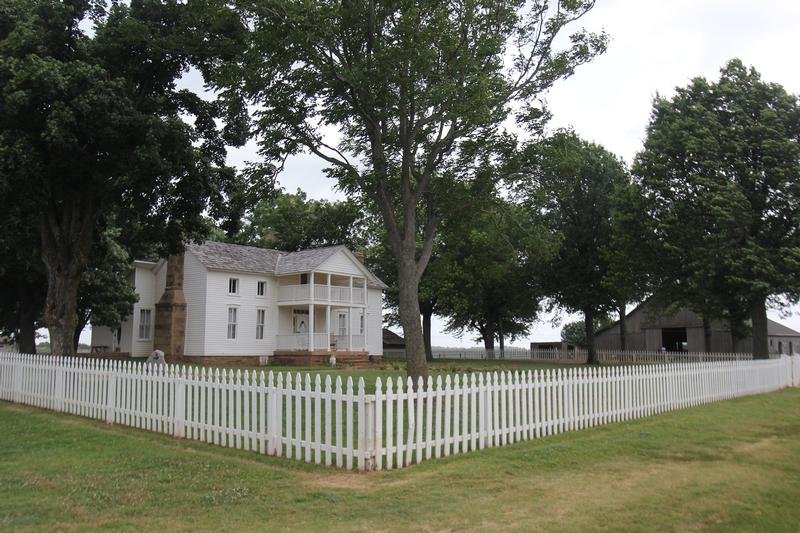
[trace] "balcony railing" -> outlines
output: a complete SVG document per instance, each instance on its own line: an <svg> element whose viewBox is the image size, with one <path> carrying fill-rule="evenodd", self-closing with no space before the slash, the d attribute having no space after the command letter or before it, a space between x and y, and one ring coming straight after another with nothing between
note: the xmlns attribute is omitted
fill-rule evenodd
<svg viewBox="0 0 800 533"><path fill-rule="evenodd" d="M315 284L313 287L313 300L311 297L311 288L307 285L284 285L279 287L278 296L279 302L303 302L316 301L322 303L326 302L363 304L366 303L365 298L365 289L362 287L356 287L352 288L333 285L329 287L328 285Z"/></svg>

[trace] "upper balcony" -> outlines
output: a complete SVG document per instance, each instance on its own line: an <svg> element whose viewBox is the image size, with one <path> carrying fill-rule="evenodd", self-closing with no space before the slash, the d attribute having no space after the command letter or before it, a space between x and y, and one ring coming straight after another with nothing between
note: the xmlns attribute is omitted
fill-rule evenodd
<svg viewBox="0 0 800 533"><path fill-rule="evenodd" d="M278 298L278 303L304 303L366 305L366 279L362 277L348 276L316 272L312 273L279 277Z"/></svg>

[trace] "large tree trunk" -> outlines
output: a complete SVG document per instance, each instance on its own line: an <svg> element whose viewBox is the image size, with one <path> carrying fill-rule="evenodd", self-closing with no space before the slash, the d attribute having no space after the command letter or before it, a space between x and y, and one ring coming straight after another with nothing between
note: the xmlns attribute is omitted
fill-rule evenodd
<svg viewBox="0 0 800 533"><path fill-rule="evenodd" d="M404 334L408 376L413 378L416 386L417 378L421 377L427 381L428 371L426 359L419 303L418 284L415 261L399 261L400 266L398 270L400 319Z"/></svg>
<svg viewBox="0 0 800 533"><path fill-rule="evenodd" d="M433 306L427 303L421 305L422 323L425 356L427 361L433 361L431 339L431 334Z"/></svg>
<svg viewBox="0 0 800 533"><path fill-rule="evenodd" d="M504 357L504 350L505 346L504 339L504 334L502 325L502 321L503 320L499 321L498 330L499 349L500 353L500 358L503 359Z"/></svg>
<svg viewBox="0 0 800 533"><path fill-rule="evenodd" d="M484 344L485 355L488 360L494 358L495 334L494 329L489 325L487 324L482 326L480 324L477 328L480 333L482 339Z"/></svg>
<svg viewBox="0 0 800 533"><path fill-rule="evenodd" d="M77 321L77 325L74 332L73 337L73 344L75 353L77 353L80 342L80 337L83 331L89 323L89 319L88 314L79 313L79 317Z"/></svg>
<svg viewBox="0 0 800 533"><path fill-rule="evenodd" d="M768 328L766 308L766 297L757 297L751 303L752 336L753 342L753 357L756 359L765 359L769 358L768 336Z"/></svg>
<svg viewBox="0 0 800 533"><path fill-rule="evenodd" d="M20 302L19 322L16 340L18 349L21 353L32 354L36 354L36 320L40 310L36 308L35 301L37 300L29 293L24 293L23 299Z"/></svg>
<svg viewBox="0 0 800 533"><path fill-rule="evenodd" d="M627 348L627 339L626 316L626 311L624 303L618 308L619 316L620 340L620 347L621 351L625 351Z"/></svg>
<svg viewBox="0 0 800 533"><path fill-rule="evenodd" d="M703 334L704 340L704 353L711 353L712 349L711 328L711 322L705 315L702 319Z"/></svg>
<svg viewBox="0 0 800 533"><path fill-rule="evenodd" d="M77 296L79 284L79 276L71 275L63 275L57 270L48 269L48 291L45 306L44 319L48 327L50 335L51 353L57 355L71 356L75 354L74 336L78 321L77 312Z"/></svg>
<svg viewBox="0 0 800 533"><path fill-rule="evenodd" d="M50 332L51 354L69 356L75 355L74 336L78 321L78 291L81 274L85 270L92 241L95 217L88 194L83 197L79 195L72 198L63 198L62 205L49 211L41 219L41 230L42 258L45 266L47 281L47 294L45 302L44 320Z"/></svg>
<svg viewBox="0 0 800 533"><path fill-rule="evenodd" d="M588 309L584 311L584 319L587 350L587 364L591 364L595 365L600 363L596 353L595 346L594 321L594 310Z"/></svg>

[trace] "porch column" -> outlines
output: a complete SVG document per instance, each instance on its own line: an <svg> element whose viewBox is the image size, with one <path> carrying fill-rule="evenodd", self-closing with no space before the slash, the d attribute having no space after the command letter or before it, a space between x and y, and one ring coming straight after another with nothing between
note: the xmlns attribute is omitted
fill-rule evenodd
<svg viewBox="0 0 800 533"><path fill-rule="evenodd" d="M331 328L330 324L331 318L331 307L329 304L326 308L326 335L327 349L330 350L330 340ZM330 291L330 284L329 289ZM330 281L330 276L329 279Z"/></svg>
<svg viewBox="0 0 800 533"><path fill-rule="evenodd" d="M314 296L314 273L312 270L309 274L309 300L313 302Z"/></svg>
<svg viewBox="0 0 800 533"><path fill-rule="evenodd" d="M309 351L314 351L315 347L314 346L314 304L309 304L309 341L308 345L309 347Z"/></svg>
<svg viewBox="0 0 800 533"><path fill-rule="evenodd" d="M353 351L352 334L352 326L353 308L349 306L348 311L348 347L349 351ZM351 278L351 295L352 293L352 276Z"/></svg>
<svg viewBox="0 0 800 533"><path fill-rule="evenodd" d="M364 341L364 345L363 347L366 352L367 348L367 330L368 330L366 318L366 307L361 309L362 313L364 325L364 328L362 333Z"/></svg>
<svg viewBox="0 0 800 533"><path fill-rule="evenodd" d="M327 300L330 302L332 297L331 292L331 275L329 272L327 275L327 285L328 287L327 292L328 296ZM330 316L330 309L328 309L328 319ZM328 329L330 329L329 319L328 321Z"/></svg>
<svg viewBox="0 0 800 533"><path fill-rule="evenodd" d="M350 295L349 302L352 303L353 301L353 278L351 275L349 278L349 283Z"/></svg>

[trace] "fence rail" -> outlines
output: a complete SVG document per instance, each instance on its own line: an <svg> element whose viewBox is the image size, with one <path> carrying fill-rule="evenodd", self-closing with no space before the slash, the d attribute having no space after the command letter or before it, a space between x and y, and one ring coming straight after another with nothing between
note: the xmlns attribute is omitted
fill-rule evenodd
<svg viewBox="0 0 800 533"><path fill-rule="evenodd" d="M354 380L298 374L216 369L37 355L0 354L0 399L22 403L215 444L316 463L363 470L401 468L421 461L659 413L734 397L768 392L800 384L800 358L784 356L779 359L581 368L442 376L415 384L409 379L376 379L374 393L368 394L362 377L354 387Z"/></svg>
<svg viewBox="0 0 800 533"><path fill-rule="evenodd" d="M518 360L551 363L568 363L583 364L587 362L588 356L587 351L582 349L564 350L546 350L538 349L532 350L520 347L508 347L503 350L496 349L490 350L478 347L471 348L432 348L432 355L434 359L489 360L497 359ZM601 363L629 363L633 364L648 363L697 362L736 360L749 360L753 358L750 353L726 353L634 351L604 350L598 349L597 353ZM405 357L405 349L384 349L384 357ZM776 358L780 354L771 354Z"/></svg>

